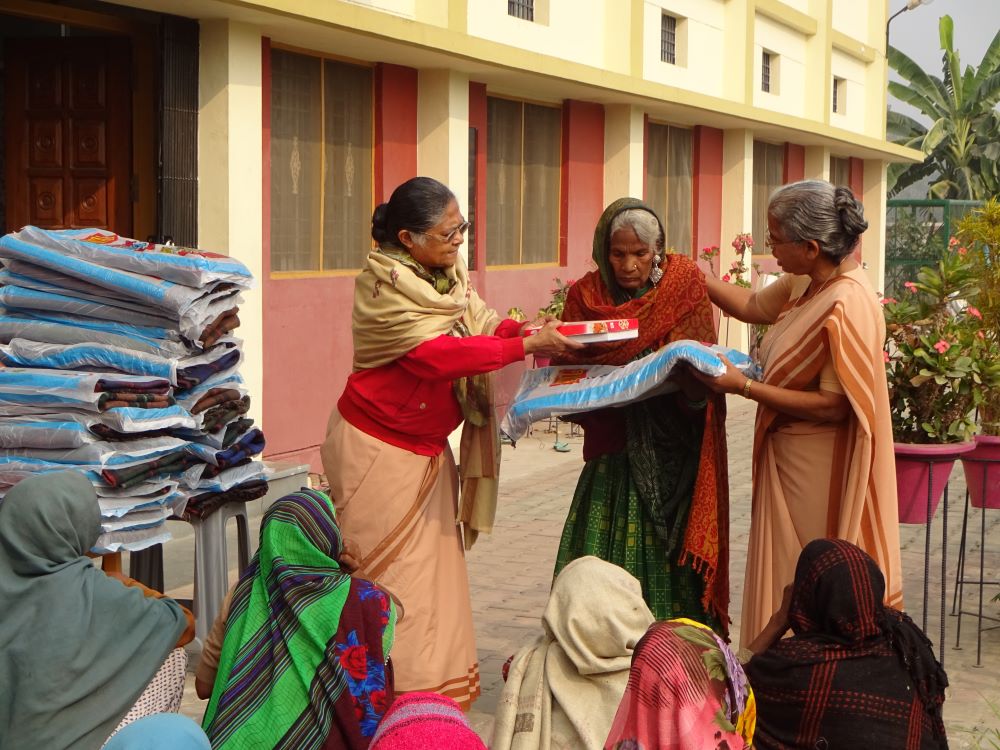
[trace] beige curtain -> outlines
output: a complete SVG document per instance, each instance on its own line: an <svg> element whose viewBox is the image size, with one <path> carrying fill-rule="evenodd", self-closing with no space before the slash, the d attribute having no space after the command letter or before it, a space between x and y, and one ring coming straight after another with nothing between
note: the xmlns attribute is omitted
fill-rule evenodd
<svg viewBox="0 0 1000 750"><path fill-rule="evenodd" d="M561 138L561 109L531 104L524 104L524 128L523 183L521 264L558 262L559 242Z"/></svg>
<svg viewBox="0 0 1000 750"><path fill-rule="evenodd" d="M487 101L487 265L512 265L558 261L561 149L561 109L491 97Z"/></svg>
<svg viewBox="0 0 1000 750"><path fill-rule="evenodd" d="M836 186L850 186L850 158L830 157L830 182Z"/></svg>
<svg viewBox="0 0 1000 750"><path fill-rule="evenodd" d="M647 203L655 210L665 225L667 247L684 254L690 254L693 250L693 173L692 132L687 129L650 122L648 130L647 166L645 186Z"/></svg>
<svg viewBox="0 0 1000 750"><path fill-rule="evenodd" d="M372 90L372 69L326 60L324 64L324 134L325 156L323 239L323 270L360 268L371 244L370 229L372 207Z"/></svg>
<svg viewBox="0 0 1000 750"><path fill-rule="evenodd" d="M372 69L274 48L271 53L271 271L312 271L359 268L370 244L370 222L372 207L373 143L373 114Z"/></svg>
<svg viewBox="0 0 1000 750"><path fill-rule="evenodd" d="M489 97L487 101L487 265L509 265L518 263L520 255L521 180L521 154L522 150L521 103L508 100Z"/></svg>
<svg viewBox="0 0 1000 750"><path fill-rule="evenodd" d="M316 269L319 265L321 150L320 142L321 59L278 50L271 50L271 114L270 121L271 195L270 238L272 271L292 271Z"/></svg>
<svg viewBox="0 0 1000 750"><path fill-rule="evenodd" d="M767 229L767 208L771 193L783 183L784 161L784 146L754 140L753 155L752 235L754 240L754 254L765 255L770 252L764 245ZM730 237L723 240L728 241Z"/></svg>

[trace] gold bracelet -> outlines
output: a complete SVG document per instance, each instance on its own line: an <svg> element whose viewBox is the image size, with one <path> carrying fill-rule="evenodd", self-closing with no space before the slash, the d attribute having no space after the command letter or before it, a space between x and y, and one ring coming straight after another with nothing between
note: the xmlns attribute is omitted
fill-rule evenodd
<svg viewBox="0 0 1000 750"><path fill-rule="evenodd" d="M753 379L747 378L742 390L742 394L745 399L750 399L751 389L753 383Z"/></svg>

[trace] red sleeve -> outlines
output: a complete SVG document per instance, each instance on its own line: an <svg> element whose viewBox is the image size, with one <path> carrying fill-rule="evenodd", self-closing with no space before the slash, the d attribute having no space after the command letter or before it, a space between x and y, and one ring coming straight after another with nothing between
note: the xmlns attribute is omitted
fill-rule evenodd
<svg viewBox="0 0 1000 750"><path fill-rule="evenodd" d="M525 357L523 339L519 336L511 338L503 338L499 336L474 336L462 338L448 335L443 335L422 343L396 361L399 366L416 377L431 380L451 380L497 370L512 362L522 361Z"/></svg>
<svg viewBox="0 0 1000 750"><path fill-rule="evenodd" d="M520 335L522 323L512 319L508 318L499 323L493 335L503 338L512 338Z"/></svg>

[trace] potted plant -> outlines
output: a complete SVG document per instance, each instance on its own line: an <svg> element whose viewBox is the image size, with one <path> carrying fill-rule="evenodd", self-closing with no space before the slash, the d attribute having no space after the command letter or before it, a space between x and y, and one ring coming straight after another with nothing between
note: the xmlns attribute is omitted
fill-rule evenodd
<svg viewBox="0 0 1000 750"><path fill-rule="evenodd" d="M575 282L575 279L570 279L564 282L559 278L555 276L554 280L554 287L550 290L551 296L549 303L545 306L539 309L536 318L541 318L545 316L561 317L564 309L566 300L569 290ZM550 365L550 358L546 357L535 357L534 362L536 367L543 367Z"/></svg>
<svg viewBox="0 0 1000 750"><path fill-rule="evenodd" d="M957 253L967 257L975 275L977 287L974 303L982 318L981 329L987 345L982 366L993 378L1000 367L1000 201L994 198L964 217L958 224L957 238L952 241ZM979 408L980 434L975 437L976 448L962 459L973 507L1000 507L1000 463L989 463L985 461L1000 461L1000 387L986 390Z"/></svg>
<svg viewBox="0 0 1000 750"><path fill-rule="evenodd" d="M900 521L906 523L926 523L933 515L956 458L974 448L975 410L982 405L987 389L1000 386L1000 381L988 363L989 342L982 330L982 313L965 301L976 295L976 273L966 253L948 252L933 266L921 268L915 281L906 282L903 299L883 298L887 329L885 360L895 447Z"/></svg>

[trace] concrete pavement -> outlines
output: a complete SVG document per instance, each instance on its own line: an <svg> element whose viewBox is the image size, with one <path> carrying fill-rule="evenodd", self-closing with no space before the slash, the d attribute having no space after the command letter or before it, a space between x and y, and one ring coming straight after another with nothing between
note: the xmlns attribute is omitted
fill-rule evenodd
<svg viewBox="0 0 1000 750"><path fill-rule="evenodd" d="M568 454L553 451L554 435L538 424L533 434L519 442L516 448L504 446L500 503L494 534L480 539L468 557L483 693L468 717L478 732L488 740L502 685L500 669L505 660L519 648L533 641L541 633L540 618L546 602L562 527L582 464L582 438L561 436L571 446ZM987 730L1000 726L1000 716L991 711L988 700L1000 708L1000 684L995 677L1000 663L1000 630L983 632L981 669L976 667L976 618L962 617L960 649L955 649L958 618L950 615L965 490L961 469L956 467L951 481L948 530L946 638L943 649L940 641L941 526L943 507L937 511L930 544L929 595L927 632L945 663L951 684L944 712L952 748L975 748ZM730 563L732 636L737 642L750 516L750 465L753 425L753 404L730 397L728 427L731 496ZM925 526L902 526L901 537L905 597L908 612L919 625L922 621L925 548ZM167 587L177 595L190 594L192 559L190 536L182 534L167 546ZM985 579L996 580L1000 569L1000 544L997 535L1000 514L986 512ZM968 543L966 579L978 578L979 546L979 518L977 510ZM199 720L206 704L195 697L190 679L182 711ZM979 587L966 585L962 610L974 612L978 605ZM984 612L1000 616L1000 604L990 601L998 589L986 587ZM259 518L260 507L251 507L254 526Z"/></svg>

